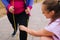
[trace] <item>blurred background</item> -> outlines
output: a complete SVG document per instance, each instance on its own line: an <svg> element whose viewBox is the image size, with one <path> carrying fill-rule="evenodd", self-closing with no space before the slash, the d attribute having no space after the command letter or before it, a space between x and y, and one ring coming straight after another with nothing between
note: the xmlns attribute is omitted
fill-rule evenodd
<svg viewBox="0 0 60 40"><path fill-rule="evenodd" d="M6 14L6 11L4 6L1 1L1 0L0 1L0 17L1 17Z"/></svg>

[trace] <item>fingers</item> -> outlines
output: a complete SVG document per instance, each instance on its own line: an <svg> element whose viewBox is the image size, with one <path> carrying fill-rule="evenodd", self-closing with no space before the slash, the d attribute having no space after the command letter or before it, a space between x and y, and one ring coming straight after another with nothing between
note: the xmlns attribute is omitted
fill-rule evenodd
<svg viewBox="0 0 60 40"><path fill-rule="evenodd" d="M14 13L14 6L12 6L9 8L9 12Z"/></svg>
<svg viewBox="0 0 60 40"><path fill-rule="evenodd" d="M30 12L30 8L27 7L26 11L25 9L26 14L29 14Z"/></svg>
<svg viewBox="0 0 60 40"><path fill-rule="evenodd" d="M19 26L19 29L25 31L26 29L26 27L24 26Z"/></svg>
<svg viewBox="0 0 60 40"><path fill-rule="evenodd" d="M27 9L25 10L26 14L29 14L29 11Z"/></svg>

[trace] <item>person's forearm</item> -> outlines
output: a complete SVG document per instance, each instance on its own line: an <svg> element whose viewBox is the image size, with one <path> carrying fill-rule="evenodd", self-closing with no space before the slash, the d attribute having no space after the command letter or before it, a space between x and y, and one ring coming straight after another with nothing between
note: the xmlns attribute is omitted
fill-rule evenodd
<svg viewBox="0 0 60 40"><path fill-rule="evenodd" d="M33 36L40 36L36 31L28 29L27 27L25 31L29 34Z"/></svg>
<svg viewBox="0 0 60 40"><path fill-rule="evenodd" d="M29 5L30 6L32 6L34 2L34 0L30 0Z"/></svg>
<svg viewBox="0 0 60 40"><path fill-rule="evenodd" d="M2 0L2 2L5 6L8 10L9 8L11 5L10 5L8 0Z"/></svg>
<svg viewBox="0 0 60 40"><path fill-rule="evenodd" d="M37 31L31 30L27 28L26 29L25 31L31 35L39 37L42 36L52 36L54 34L46 33L42 32L44 31Z"/></svg>
<svg viewBox="0 0 60 40"><path fill-rule="evenodd" d="M26 0L26 7L30 7L28 8L32 9L32 6L34 1L32 0Z"/></svg>

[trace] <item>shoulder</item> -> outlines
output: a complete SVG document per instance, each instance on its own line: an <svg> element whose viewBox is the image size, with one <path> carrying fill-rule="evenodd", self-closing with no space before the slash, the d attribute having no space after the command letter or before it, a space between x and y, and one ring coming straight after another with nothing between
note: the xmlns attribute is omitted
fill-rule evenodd
<svg viewBox="0 0 60 40"><path fill-rule="evenodd" d="M58 19L56 20L44 28L51 31L54 29L59 29L60 27L60 19Z"/></svg>
<svg viewBox="0 0 60 40"><path fill-rule="evenodd" d="M49 25L47 26L56 26L60 24L60 18L57 19Z"/></svg>

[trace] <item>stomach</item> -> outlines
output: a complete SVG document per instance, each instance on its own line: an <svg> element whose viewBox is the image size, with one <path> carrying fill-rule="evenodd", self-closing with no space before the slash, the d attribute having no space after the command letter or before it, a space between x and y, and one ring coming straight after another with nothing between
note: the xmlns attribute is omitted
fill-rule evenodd
<svg viewBox="0 0 60 40"><path fill-rule="evenodd" d="M19 2L21 1L16 1L14 3L12 2L11 1L11 5L14 6L14 12L17 13L21 12L25 10L25 3L23 1Z"/></svg>

